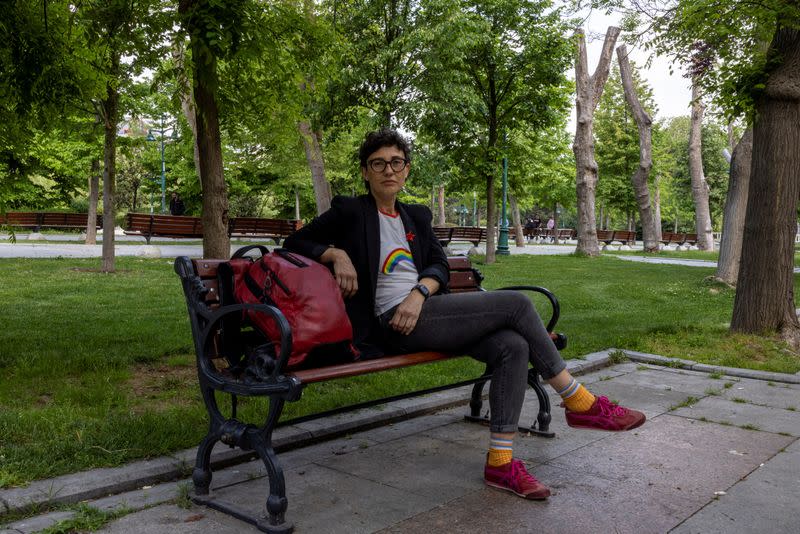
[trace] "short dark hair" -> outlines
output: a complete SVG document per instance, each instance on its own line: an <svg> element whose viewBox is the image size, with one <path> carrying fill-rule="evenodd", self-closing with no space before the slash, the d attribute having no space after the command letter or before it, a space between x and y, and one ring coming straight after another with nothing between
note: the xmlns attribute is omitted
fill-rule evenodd
<svg viewBox="0 0 800 534"><path fill-rule="evenodd" d="M361 167L367 167L367 158L376 151L384 147L390 147L394 146L403 151L405 159L411 161L411 146L408 140L395 130L388 128L383 128L379 130L370 132L366 136L359 149L359 157Z"/></svg>

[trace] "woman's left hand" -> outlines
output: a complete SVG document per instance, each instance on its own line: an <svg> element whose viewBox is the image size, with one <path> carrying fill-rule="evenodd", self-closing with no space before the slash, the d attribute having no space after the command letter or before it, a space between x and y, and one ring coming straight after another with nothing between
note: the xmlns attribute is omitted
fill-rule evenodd
<svg viewBox="0 0 800 534"><path fill-rule="evenodd" d="M414 290L399 304L389 324L394 330L404 335L410 334L414 329L417 323L425 299L419 291Z"/></svg>

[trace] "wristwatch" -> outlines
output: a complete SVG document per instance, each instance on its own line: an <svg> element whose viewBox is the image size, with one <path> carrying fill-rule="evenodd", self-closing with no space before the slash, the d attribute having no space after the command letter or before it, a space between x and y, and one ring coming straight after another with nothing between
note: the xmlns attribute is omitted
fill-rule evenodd
<svg viewBox="0 0 800 534"><path fill-rule="evenodd" d="M413 289L414 289L420 292L423 296L426 301L430 296L430 290L425 285L420 283L420 284L415 285Z"/></svg>

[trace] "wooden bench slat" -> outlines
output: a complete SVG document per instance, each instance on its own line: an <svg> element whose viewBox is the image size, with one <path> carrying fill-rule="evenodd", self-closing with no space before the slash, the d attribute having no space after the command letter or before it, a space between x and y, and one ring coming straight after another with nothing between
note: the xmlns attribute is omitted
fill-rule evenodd
<svg viewBox="0 0 800 534"><path fill-rule="evenodd" d="M305 383L314 383L334 379L354 376L420 364L444 360L455 356L438 352L419 352L393 356L386 356L371 360L358 361L311 369L298 370L291 373Z"/></svg>

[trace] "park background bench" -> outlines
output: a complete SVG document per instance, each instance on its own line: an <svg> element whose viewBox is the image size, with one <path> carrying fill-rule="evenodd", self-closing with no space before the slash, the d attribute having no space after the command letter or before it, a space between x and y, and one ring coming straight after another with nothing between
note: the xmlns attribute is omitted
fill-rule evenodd
<svg viewBox="0 0 800 534"><path fill-rule="evenodd" d="M229 225L229 236L233 238L240 237L247 237L270 238L279 246L281 240L287 237L302 227L302 221L297 220L272 219L252 217L237 217L230 220Z"/></svg>
<svg viewBox="0 0 800 534"><path fill-rule="evenodd" d="M203 238L202 222L201 217L138 213L127 213L124 231L126 235L144 236L148 245L152 236L176 238ZM283 238L287 237L302 226L302 222L298 220L290 220L249 217L236 217L229 220L228 231L229 237L238 238L259 238L272 239L278 246Z"/></svg>
<svg viewBox="0 0 800 534"><path fill-rule="evenodd" d="M679 246L686 244L693 245L697 243L697 233L685 233L663 232L661 242L666 245L671 244L675 244Z"/></svg>
<svg viewBox="0 0 800 534"><path fill-rule="evenodd" d="M620 230L604 230L598 229L596 232L598 242L603 242L606 246L610 245L614 242L618 242L624 245L630 245L635 244L636 235L636 231Z"/></svg>
<svg viewBox="0 0 800 534"><path fill-rule="evenodd" d="M38 212L7 212L3 218L3 224L10 227L27 228L31 228L37 232L44 228L63 229L86 229L88 224L88 214L82 213ZM96 229L102 228L102 215L97 215L96 220Z"/></svg>
<svg viewBox="0 0 800 534"><path fill-rule="evenodd" d="M124 230L125 235L144 236L148 245L153 236L177 238L202 238L204 234L200 217L188 216L178 216L157 214L135 213L127 213Z"/></svg>
<svg viewBox="0 0 800 534"><path fill-rule="evenodd" d="M491 377L491 369L487 367L480 376L467 380L360 403L278 423L285 403L299 401L303 391L308 385L332 380L450 359L465 355L428 352L399 355L294 370L286 368L291 349L291 332L287 321L278 309L267 305L232 304L233 280L220 265L228 260L179 258L175 259L175 270L181 279L188 310L196 354L200 390L210 419L209 432L199 445L192 477L195 489L193 500L251 523L264 532L290 532L293 526L284 519L288 504L282 467L272 445L272 434L276 427L326 417L399 399L472 384L468 420L486 422L487 416L481 417L484 386ZM239 507L218 501L210 494L211 472L210 459L212 448L218 442L257 454L266 467L269 477L269 496L266 501L267 517L254 516ZM451 292L481 291L482 276L465 257L450 257L450 287ZM537 395L539 406L536 422L520 431L552 438L549 426L551 417L549 399L538 379L536 370L531 368L526 379ZM264 396L269 398L268 416L260 427L237 420L237 398L241 397ZM281 330L279 354L275 354L271 343L242 320L244 310L256 310L271 317ZM515 286L503 289L535 291L546 296L552 308L552 315L546 326L557 347L562 350L566 343L565 335L552 333L560 313L558 301L548 290L535 286ZM216 393L231 395L230 416L222 415Z"/></svg>
<svg viewBox="0 0 800 534"><path fill-rule="evenodd" d="M563 241L573 239L576 234L576 230L569 228L549 229L545 228L539 228L535 229L528 229L528 233L524 234L537 240L555 242L557 236L559 241Z"/></svg>
<svg viewBox="0 0 800 534"><path fill-rule="evenodd" d="M434 234L443 246L447 246L453 241L463 241L470 242L477 247L481 241L486 241L487 229L482 227L434 227Z"/></svg>

